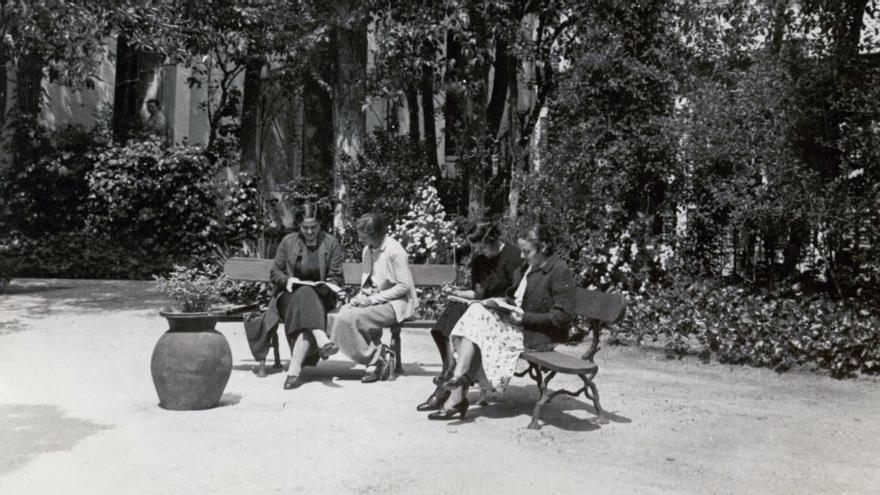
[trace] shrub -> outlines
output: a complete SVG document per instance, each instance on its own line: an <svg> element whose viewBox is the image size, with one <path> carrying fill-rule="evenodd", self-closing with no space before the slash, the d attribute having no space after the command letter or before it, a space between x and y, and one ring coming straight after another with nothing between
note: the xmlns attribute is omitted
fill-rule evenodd
<svg viewBox="0 0 880 495"><path fill-rule="evenodd" d="M612 331L612 342L662 343L670 356L697 355L707 361L714 358L723 363L744 364L784 371L795 365L828 372L835 378L849 377L857 373L874 374L880 372L880 311L856 300L833 301L823 297L804 293L798 285L784 291L778 290L768 294L706 280L682 280L662 288L655 288L644 294L629 294L627 318Z"/></svg>
<svg viewBox="0 0 880 495"><path fill-rule="evenodd" d="M414 144L408 136L399 136L383 131L378 131L365 140L364 151L356 160L347 161L341 171L342 176L348 189L348 208L354 218L371 211L380 211L384 213L389 224L396 223L408 208L416 194L417 187L436 177L438 171L431 169L425 157L426 150L423 144Z"/></svg>
<svg viewBox="0 0 880 495"><path fill-rule="evenodd" d="M207 159L200 147L179 147L164 149L158 141L132 141L124 146L111 147L99 154L94 169L88 176L90 190L88 228L90 232L108 237L134 252L144 250L148 256L170 257L180 262L207 258L219 238L225 234L219 223L220 213L221 186L217 179L218 167Z"/></svg>
<svg viewBox="0 0 880 495"><path fill-rule="evenodd" d="M85 204L88 193L87 174L92 168L95 155L107 143L102 135L78 125L65 125L54 132L35 125L28 133L27 153L21 154L15 162L8 164L9 170L4 179L0 196L4 204L0 214L0 230L17 231L34 238L52 233L74 231L82 228L86 215Z"/></svg>

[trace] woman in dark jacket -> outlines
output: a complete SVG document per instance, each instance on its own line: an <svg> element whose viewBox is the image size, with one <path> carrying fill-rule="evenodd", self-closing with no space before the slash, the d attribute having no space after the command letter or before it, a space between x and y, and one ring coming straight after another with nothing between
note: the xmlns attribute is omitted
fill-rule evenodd
<svg viewBox="0 0 880 495"><path fill-rule="evenodd" d="M521 254L519 248L514 244L502 242L500 229L494 222L482 221L474 224L469 230L466 237L471 246L472 257L471 266L471 288L467 290L451 290L450 295L466 300L480 300L488 298L503 296L514 281L514 275L521 263ZM451 378L455 363L449 339L452 329L468 308L468 304L464 302L449 302L432 329L431 334L441 355L443 367L440 375L435 378L436 389L428 399L416 407L418 411L438 410L450 393L442 388L442 383Z"/></svg>
<svg viewBox="0 0 880 495"><path fill-rule="evenodd" d="M546 350L567 339L574 312L575 288L573 274L564 261L554 254L553 240L546 227L539 224L528 227L519 233L517 241L525 263L518 269L514 283L508 291L508 299L495 301L508 308L493 308L491 304L471 304L452 330L451 338L458 351L458 359L452 377L443 384L443 388L452 392L441 410L429 415L430 419L451 419L458 413L463 419L468 407L467 388L474 383L473 377L484 374L490 383L498 389L505 387L514 373L519 356L525 349Z"/></svg>
<svg viewBox="0 0 880 495"><path fill-rule="evenodd" d="M338 288L344 287L342 248L333 236L322 231L317 219L317 208L313 203L306 203L300 213L299 232L287 235L278 247L269 278L276 290L267 314L269 320L280 318L284 321L285 332L291 347L291 358L287 377L284 383L284 389L294 389L303 384L301 373L303 365L316 365L319 357L325 359L339 350L329 339L326 332L328 312L337 306L337 295L334 289L325 284L309 285L300 282L326 282Z"/></svg>

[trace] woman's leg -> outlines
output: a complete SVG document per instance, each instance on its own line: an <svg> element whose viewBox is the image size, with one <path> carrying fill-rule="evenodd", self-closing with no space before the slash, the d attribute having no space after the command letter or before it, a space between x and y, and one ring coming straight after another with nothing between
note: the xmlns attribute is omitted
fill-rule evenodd
<svg viewBox="0 0 880 495"><path fill-rule="evenodd" d="M288 376L299 376L302 371L302 366L311 349L312 343L312 339L307 337L306 333L312 333L308 330L299 332L294 342L291 352L290 364L288 370ZM314 333L323 333L322 331Z"/></svg>
<svg viewBox="0 0 880 495"><path fill-rule="evenodd" d="M470 371L474 357L477 355L477 348L469 339L462 337L458 339L458 360L455 365L453 373L453 378L462 377Z"/></svg>

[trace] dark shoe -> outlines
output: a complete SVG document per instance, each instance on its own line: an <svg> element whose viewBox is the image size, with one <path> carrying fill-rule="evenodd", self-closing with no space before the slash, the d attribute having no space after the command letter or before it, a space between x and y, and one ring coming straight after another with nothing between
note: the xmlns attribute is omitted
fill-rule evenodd
<svg viewBox="0 0 880 495"><path fill-rule="evenodd" d="M452 371L444 371L439 375L434 377L432 381L436 385L440 385L452 378Z"/></svg>
<svg viewBox="0 0 880 495"><path fill-rule="evenodd" d="M417 411L430 411L439 410L450 395L450 392L442 389L438 389L424 402L417 406Z"/></svg>
<svg viewBox="0 0 880 495"><path fill-rule="evenodd" d="M332 342L328 342L318 350L319 356L320 354L321 359L326 360L331 356L339 352L339 348L336 344Z"/></svg>
<svg viewBox="0 0 880 495"><path fill-rule="evenodd" d="M258 377L263 378L267 377L268 373L267 373L265 364L265 360L261 360L258 365L253 368L252 370Z"/></svg>
<svg viewBox="0 0 880 495"><path fill-rule="evenodd" d="M292 375L287 377L283 386L284 390L289 390L297 388L304 384L305 382L301 377Z"/></svg>
<svg viewBox="0 0 880 495"><path fill-rule="evenodd" d="M460 419L463 420L469 406L466 396L462 401L457 404L450 409L437 411L428 415L428 420L453 420L456 414L460 414Z"/></svg>
<svg viewBox="0 0 880 495"><path fill-rule="evenodd" d="M474 384L473 380L466 374L456 378L454 377L450 379L443 383L442 387L447 391L451 391L463 386L466 387L470 386Z"/></svg>
<svg viewBox="0 0 880 495"><path fill-rule="evenodd" d="M384 373L386 367L384 361L379 361L375 367L374 365L373 370L367 369L361 379L361 383L372 383L380 380Z"/></svg>

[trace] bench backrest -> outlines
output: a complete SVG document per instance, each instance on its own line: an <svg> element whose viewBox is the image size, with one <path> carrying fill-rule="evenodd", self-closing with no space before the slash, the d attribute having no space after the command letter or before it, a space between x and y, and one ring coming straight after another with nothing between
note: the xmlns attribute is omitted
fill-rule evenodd
<svg viewBox="0 0 880 495"><path fill-rule="evenodd" d="M625 314L625 300L622 295L596 291L582 288L578 288L576 293L575 312L579 315L588 319L601 321L607 323L614 323L620 320Z"/></svg>
<svg viewBox="0 0 880 495"><path fill-rule="evenodd" d="M270 271L273 265L273 260L258 258L229 258L224 265L224 272L231 280L258 282L268 282ZM455 281L457 273L454 265L448 264L426 265L414 264L409 266L412 272L415 284L419 286L438 286ZM344 280L347 285L361 285L361 263L343 263Z"/></svg>

